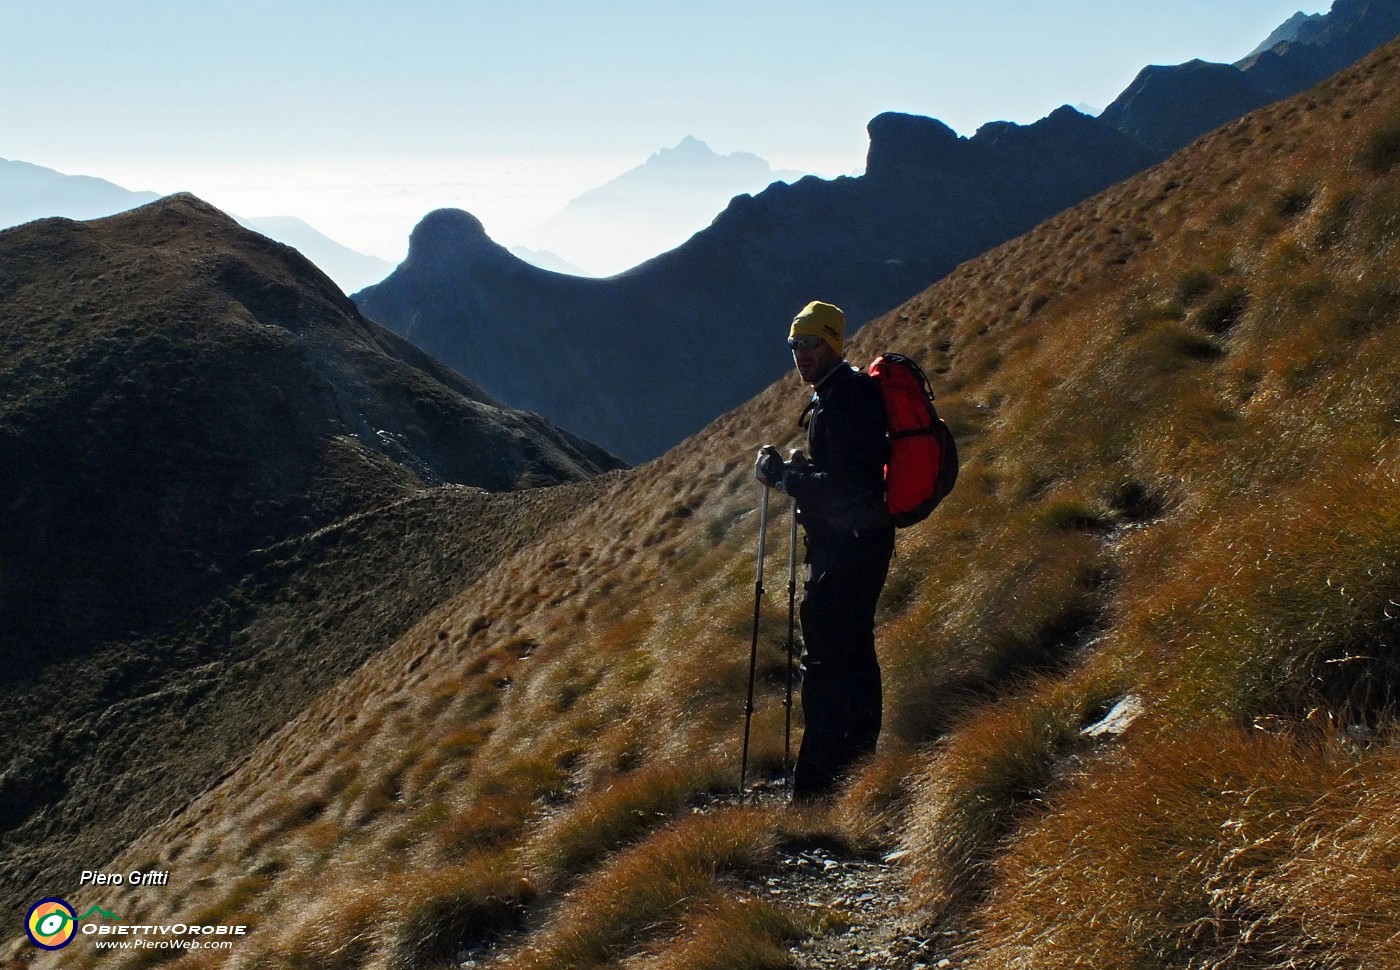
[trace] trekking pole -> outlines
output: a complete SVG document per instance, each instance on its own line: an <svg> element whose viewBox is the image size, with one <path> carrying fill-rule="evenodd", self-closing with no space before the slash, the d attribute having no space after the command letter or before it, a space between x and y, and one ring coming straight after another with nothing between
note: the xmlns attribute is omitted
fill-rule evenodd
<svg viewBox="0 0 1400 970"><path fill-rule="evenodd" d="M768 507L768 486L762 486L756 573L753 630L749 669L747 699L745 709L745 718L739 794L742 803L745 796L751 723L754 706L754 696L761 604L763 593L763 576L766 541L766 530Z"/></svg>
<svg viewBox="0 0 1400 970"><path fill-rule="evenodd" d="M796 501L790 497L790 527L789 540L788 585L787 674L785 705L786 709L783 775L786 784L791 788L791 743L794 681L795 642L796 553L797 537Z"/></svg>

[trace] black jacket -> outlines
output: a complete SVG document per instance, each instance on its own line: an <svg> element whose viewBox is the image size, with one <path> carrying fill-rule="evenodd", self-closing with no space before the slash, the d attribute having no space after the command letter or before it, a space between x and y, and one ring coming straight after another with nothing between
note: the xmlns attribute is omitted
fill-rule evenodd
<svg viewBox="0 0 1400 970"><path fill-rule="evenodd" d="M888 455L885 405L875 380L843 362L817 385L807 415L808 467L790 470L785 477L786 488L797 503L799 518L811 539L824 535L894 529L884 496L884 473Z"/></svg>

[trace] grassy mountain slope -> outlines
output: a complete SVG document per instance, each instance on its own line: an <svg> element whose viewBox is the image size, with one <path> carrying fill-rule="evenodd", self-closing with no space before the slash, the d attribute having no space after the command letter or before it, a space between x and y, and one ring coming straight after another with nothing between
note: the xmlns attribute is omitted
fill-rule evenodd
<svg viewBox="0 0 1400 970"><path fill-rule="evenodd" d="M251 744L303 708L311 697L398 636L426 609L489 563L557 518L552 502L526 496L494 499L483 491L584 480L617 460L532 416L505 408L404 341L364 320L332 283L296 252L243 229L215 209L185 195L94 223L46 220L0 233L0 462L5 523L0 544L0 896L8 912L34 893L44 873L101 858L224 774Z"/></svg>
<svg viewBox="0 0 1400 970"><path fill-rule="evenodd" d="M163 617L200 601L247 552L315 529L425 484L458 483L496 491L575 479L618 463L600 450L522 413L505 409L477 387L359 315L353 304L295 251L255 235L192 197L176 198L91 224L49 219L0 234L0 311L8 353L1 375L0 457L15 478L7 509L12 524L0 544L7 575L3 635L50 648L62 641L102 639L159 625Z"/></svg>
<svg viewBox="0 0 1400 970"><path fill-rule="evenodd" d="M908 850L909 910L926 928L954 932L960 965L978 967L1398 967L1400 756L1392 719L1400 672L1397 444L1400 376L1400 47L1389 46L1327 84L1240 121L975 261L860 333L855 358L889 347L923 358L932 371L966 463L958 490L928 523L904 532L880 612L888 704L882 751L827 813L734 807L722 798L737 776L756 527L749 463L757 442L787 443L802 391L790 377L656 461L618 477L563 529L513 556L330 692L175 820L134 840L109 869L170 868L170 888L115 890L101 899L129 922L171 919L247 922L255 929L236 949L238 966L445 967L463 955L497 968L793 966L790 942L841 926L839 911L783 908L768 901L780 847L822 841ZM782 610L769 594L755 731L759 771L772 773L781 755ZM785 521L773 518L769 589L781 585ZM134 965L76 948L64 965ZM214 954L188 954L179 966L224 965ZM1089 731L1116 709L1117 727Z"/></svg>

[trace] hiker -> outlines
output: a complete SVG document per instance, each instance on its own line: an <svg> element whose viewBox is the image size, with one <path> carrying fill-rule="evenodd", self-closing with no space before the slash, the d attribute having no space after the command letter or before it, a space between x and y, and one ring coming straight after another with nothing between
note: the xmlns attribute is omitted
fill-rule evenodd
<svg viewBox="0 0 1400 970"><path fill-rule="evenodd" d="M884 495L884 470L888 454L885 405L875 380L852 367L844 358L845 314L830 303L812 301L792 320L788 341L799 376L815 390L806 411L807 454L795 449L786 463L777 449L767 444L759 451L754 476L764 486L792 495L804 534L806 571L799 617L804 642L802 696L805 725L793 781L794 801L810 801L830 794L859 759L874 753L882 718L882 688L874 635L875 611L893 553L895 528Z"/></svg>

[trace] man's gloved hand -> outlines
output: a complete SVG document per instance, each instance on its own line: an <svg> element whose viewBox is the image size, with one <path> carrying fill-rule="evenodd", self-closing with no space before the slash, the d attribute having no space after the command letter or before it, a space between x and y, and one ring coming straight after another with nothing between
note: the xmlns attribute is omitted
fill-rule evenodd
<svg viewBox="0 0 1400 970"><path fill-rule="evenodd" d="M759 451L755 462L754 473L754 478L766 487L781 489L784 473L786 468L780 452L773 445L764 445Z"/></svg>

